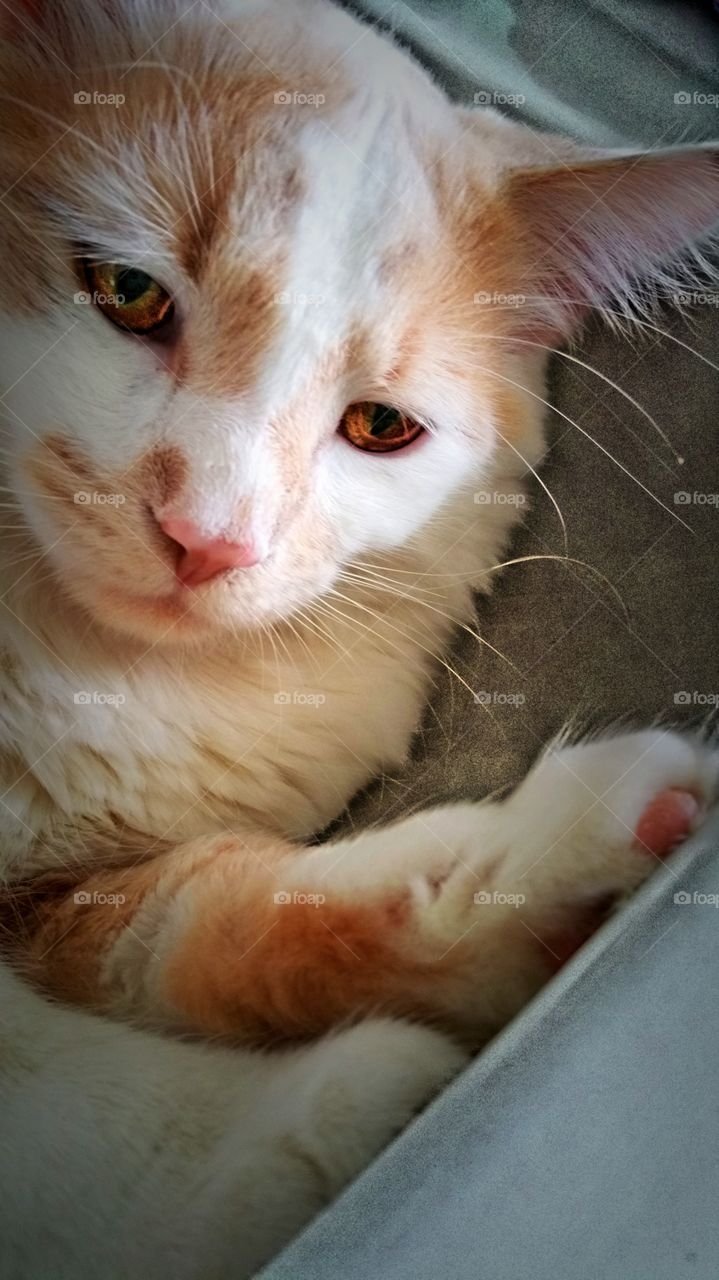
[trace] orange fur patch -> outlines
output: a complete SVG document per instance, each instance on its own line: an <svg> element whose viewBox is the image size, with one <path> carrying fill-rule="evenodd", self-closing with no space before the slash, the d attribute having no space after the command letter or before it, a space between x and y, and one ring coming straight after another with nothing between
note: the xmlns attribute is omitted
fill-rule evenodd
<svg viewBox="0 0 719 1280"><path fill-rule="evenodd" d="M166 968L164 987L169 1003L189 1019L192 1025L259 1044L318 1035L344 1019L389 1004L392 992L397 1000L400 971L406 971L407 965L385 940L388 922L384 910L351 905L323 906L292 904L286 906L241 902L234 913L221 898L198 905L196 922Z"/></svg>
<svg viewBox="0 0 719 1280"><path fill-rule="evenodd" d="M176 499L181 493L187 478L187 463L183 453L177 446L168 445L155 447L138 466L138 481L141 489L146 492L148 500L161 506Z"/></svg>

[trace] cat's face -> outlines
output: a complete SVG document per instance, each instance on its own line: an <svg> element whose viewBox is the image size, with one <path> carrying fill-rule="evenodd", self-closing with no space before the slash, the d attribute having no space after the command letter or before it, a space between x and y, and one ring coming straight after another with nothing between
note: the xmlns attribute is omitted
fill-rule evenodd
<svg viewBox="0 0 719 1280"><path fill-rule="evenodd" d="M84 13L49 4L35 36L14 33L2 76L7 102L2 235L9 263L0 294L9 471L24 517L68 591L100 622L157 642L201 637L216 627L244 628L287 616L328 589L342 565L365 553L402 546L428 524L450 496L477 478L500 438L521 449L521 385L538 350L528 343L561 333L565 319L534 314L531 300L547 288L547 257L570 200L542 175L517 186L516 175L547 160L546 145L488 115L474 128L401 53L326 5L297 5L240 14L227 4L185 15L170 2L151 9L124 0L108 19L101 4L87 0ZM591 236L576 249L577 273L564 276L563 294L599 292L589 277L601 254ZM712 196L698 181L693 231L704 229ZM555 184L565 173L594 200L592 168L577 179L560 158ZM656 245L655 257L676 247L677 233ZM632 229L632 251L645 227Z"/></svg>

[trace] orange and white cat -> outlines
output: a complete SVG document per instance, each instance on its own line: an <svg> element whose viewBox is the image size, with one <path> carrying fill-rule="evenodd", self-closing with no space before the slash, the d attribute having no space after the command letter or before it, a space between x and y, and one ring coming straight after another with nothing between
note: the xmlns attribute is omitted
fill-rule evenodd
<svg viewBox="0 0 719 1280"><path fill-rule="evenodd" d="M506 548L524 476L542 457L546 349L569 336L589 306L629 315L660 284L690 278L718 212L719 166L716 147L601 153L451 104L404 52L323 0L218 0L189 7L177 0L38 0L3 18L0 313L4 491L0 697L1 864L11 950L37 988L95 1014L54 1006L6 967L0 977L7 1013L0 1086L13 1161L1 1187L10 1275L37 1276L52 1239L58 1275L248 1275L386 1142L419 1106L548 979L565 938L586 928L587 908L625 894L698 822L718 783L717 754L700 740L657 729L550 748L508 799L428 810L386 827L317 845L310 842L369 778L403 761L438 658ZM230 1036L238 1049L186 1044L158 1031ZM479 487L507 500L476 504ZM51 1175L62 1150L62 1185Z"/></svg>

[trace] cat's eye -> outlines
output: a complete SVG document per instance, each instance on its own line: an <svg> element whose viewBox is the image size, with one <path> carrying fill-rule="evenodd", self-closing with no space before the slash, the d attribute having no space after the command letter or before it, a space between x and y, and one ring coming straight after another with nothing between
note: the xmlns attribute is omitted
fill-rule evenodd
<svg viewBox="0 0 719 1280"><path fill-rule="evenodd" d="M339 433L357 448L371 452L388 452L402 449L417 439L424 429L420 423L400 410L386 405L369 402L351 404L343 415L338 428Z"/></svg>
<svg viewBox="0 0 719 1280"><path fill-rule="evenodd" d="M89 300L115 325L136 334L151 334L162 329L171 322L174 311L173 300L165 289L147 273L138 268L116 263L95 262L86 260L83 265Z"/></svg>

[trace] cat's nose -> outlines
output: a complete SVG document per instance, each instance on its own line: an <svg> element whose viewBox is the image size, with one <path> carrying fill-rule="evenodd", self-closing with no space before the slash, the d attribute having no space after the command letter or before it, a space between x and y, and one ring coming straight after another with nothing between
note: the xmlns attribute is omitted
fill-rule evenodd
<svg viewBox="0 0 719 1280"><path fill-rule="evenodd" d="M192 521L181 518L171 517L159 520L160 529L181 548L176 569L178 578L186 586L191 587L200 585L231 569L251 567L259 562L260 556L252 541L235 542L216 536L208 536Z"/></svg>

